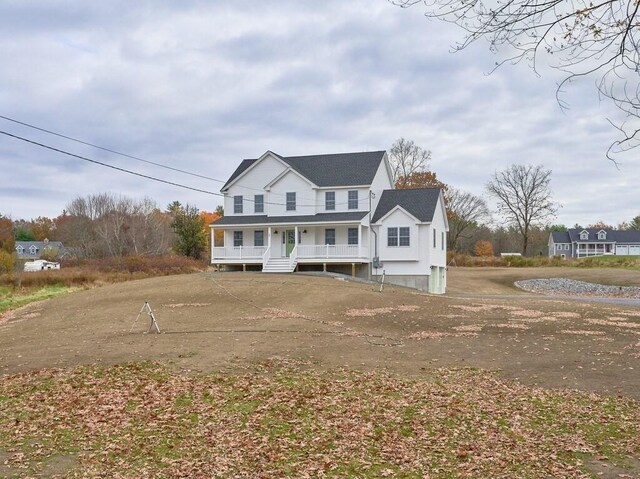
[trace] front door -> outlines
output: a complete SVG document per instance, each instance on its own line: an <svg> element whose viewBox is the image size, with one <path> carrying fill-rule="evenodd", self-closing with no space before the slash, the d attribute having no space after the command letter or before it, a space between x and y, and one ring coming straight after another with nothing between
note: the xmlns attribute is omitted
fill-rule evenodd
<svg viewBox="0 0 640 479"><path fill-rule="evenodd" d="M289 258L290 254L294 248L295 244L295 230L287 230L286 229L285 234L286 247L285 248L287 258L288 256Z"/></svg>

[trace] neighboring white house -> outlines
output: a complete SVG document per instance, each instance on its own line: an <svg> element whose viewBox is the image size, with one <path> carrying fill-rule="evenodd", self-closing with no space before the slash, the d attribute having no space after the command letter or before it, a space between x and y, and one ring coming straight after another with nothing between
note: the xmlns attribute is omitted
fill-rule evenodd
<svg viewBox="0 0 640 479"><path fill-rule="evenodd" d="M393 190L392 174L385 151L286 157L267 151L259 159L243 160L220 191L224 194L224 217L212 224L212 264L229 268L254 269L266 272L292 272L296 270L318 270L348 273L366 278L378 278L384 273L386 281L436 293L444 293L446 286L446 238L448 226L442 193L438 188ZM215 231L224 231L223 245L214 244Z"/></svg>
<svg viewBox="0 0 640 479"><path fill-rule="evenodd" d="M549 257L558 256L564 258L578 258L605 255L640 255L640 231L591 228L571 228L564 232L555 231L550 233L549 242Z"/></svg>

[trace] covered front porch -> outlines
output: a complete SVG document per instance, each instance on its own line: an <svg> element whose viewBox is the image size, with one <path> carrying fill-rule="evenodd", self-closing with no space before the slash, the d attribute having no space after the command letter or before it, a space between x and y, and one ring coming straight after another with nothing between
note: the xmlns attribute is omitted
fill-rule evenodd
<svg viewBox="0 0 640 479"><path fill-rule="evenodd" d="M298 264L369 263L369 228L361 222L338 224L293 224L271 225L231 225L218 228L215 223L211 226L212 242L211 263L219 265L262 265L262 271L293 272ZM216 231L223 231L221 244L215 243Z"/></svg>
<svg viewBox="0 0 640 479"><path fill-rule="evenodd" d="M579 258L595 256L611 255L614 254L614 249L612 243L578 243L576 251L576 257Z"/></svg>

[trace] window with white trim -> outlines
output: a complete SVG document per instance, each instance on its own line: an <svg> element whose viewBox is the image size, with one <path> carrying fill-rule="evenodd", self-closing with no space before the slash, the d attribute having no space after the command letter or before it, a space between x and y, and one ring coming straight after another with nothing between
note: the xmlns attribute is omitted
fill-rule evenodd
<svg viewBox="0 0 640 479"><path fill-rule="evenodd" d="M589 233L586 231L584 231L580 233L580 239L583 240L588 240L589 236Z"/></svg>
<svg viewBox="0 0 640 479"><path fill-rule="evenodd" d="M441 232L441 250L443 250L444 252L445 246L445 232Z"/></svg>
<svg viewBox="0 0 640 479"><path fill-rule="evenodd" d="M286 210L289 211L295 211L296 209L296 193L294 192L287 192L286 195Z"/></svg>
<svg viewBox="0 0 640 479"><path fill-rule="evenodd" d="M234 247L244 246L243 245L243 231L234 231L233 233L233 237Z"/></svg>
<svg viewBox="0 0 640 479"><path fill-rule="evenodd" d="M348 191L348 209L358 209L358 193L357 189L352 191Z"/></svg>
<svg viewBox="0 0 640 479"><path fill-rule="evenodd" d="M254 246L259 247L265 246L264 245L264 231L262 230L255 230L254 233Z"/></svg>
<svg viewBox="0 0 640 479"><path fill-rule="evenodd" d="M241 195L237 195L239 196L234 196L234 214L239 214L243 213L243 196Z"/></svg>
<svg viewBox="0 0 640 479"><path fill-rule="evenodd" d="M606 238L606 232L602 231L598 232L598 239L603 240L607 239Z"/></svg>
<svg viewBox="0 0 640 479"><path fill-rule="evenodd" d="M358 245L358 228L348 228L348 245Z"/></svg>
<svg viewBox="0 0 640 479"><path fill-rule="evenodd" d="M325 229L325 245L335 245L336 243L336 234L335 229Z"/></svg>
<svg viewBox="0 0 640 479"><path fill-rule="evenodd" d="M254 212L257 213L264 213L264 195L260 194L261 195L254 195Z"/></svg>
<svg viewBox="0 0 640 479"><path fill-rule="evenodd" d="M325 210L329 211L330 210L335 210L335 192L331 191L332 192L325 192Z"/></svg>
<svg viewBox="0 0 640 479"><path fill-rule="evenodd" d="M399 246L410 246L410 228L408 227L400 227L399 230Z"/></svg>
<svg viewBox="0 0 640 479"><path fill-rule="evenodd" d="M435 228L433 230L433 248L436 248L437 246L437 232Z"/></svg>
<svg viewBox="0 0 640 479"><path fill-rule="evenodd" d="M387 247L410 246L410 227L388 227L387 230Z"/></svg>

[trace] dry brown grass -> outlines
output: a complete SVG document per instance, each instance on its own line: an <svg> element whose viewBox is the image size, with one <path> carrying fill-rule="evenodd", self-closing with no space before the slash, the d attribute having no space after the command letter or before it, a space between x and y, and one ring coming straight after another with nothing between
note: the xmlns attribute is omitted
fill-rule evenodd
<svg viewBox="0 0 640 479"><path fill-rule="evenodd" d="M60 270L50 270L37 272L5 274L0 276L0 285L31 289L54 285L71 287L76 286L86 286L113 283L159 276L190 273L207 269L205 263L182 256L168 255L169 256L108 258L96 260L68 260L63 262Z"/></svg>

